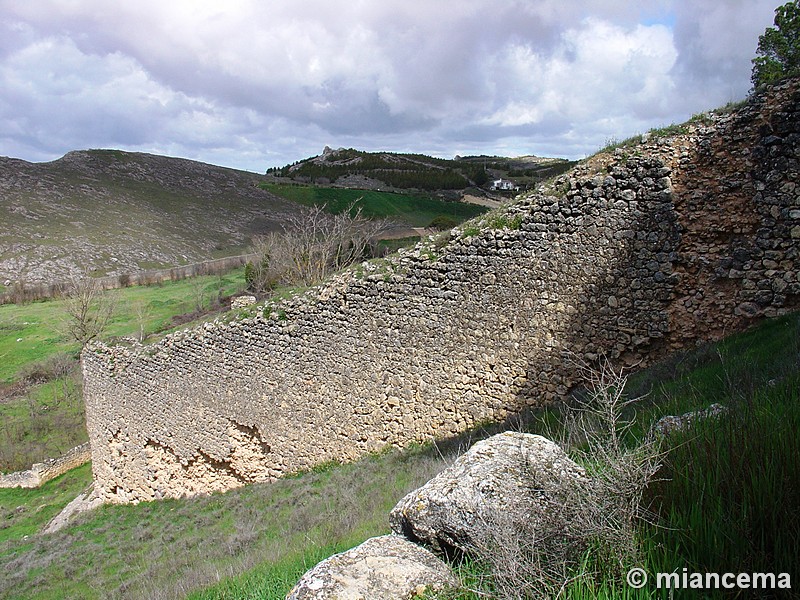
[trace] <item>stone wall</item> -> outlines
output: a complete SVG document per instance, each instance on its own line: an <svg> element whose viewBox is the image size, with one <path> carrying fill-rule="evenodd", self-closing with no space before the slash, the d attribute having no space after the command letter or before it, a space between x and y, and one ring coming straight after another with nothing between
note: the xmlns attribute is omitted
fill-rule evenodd
<svg viewBox="0 0 800 600"><path fill-rule="evenodd" d="M762 315L777 315L795 308L800 298L796 241L800 234L800 197L796 188L798 145L798 81L774 89L734 113L697 120L677 134L595 157L546 188L487 216L388 259L365 263L291 298L245 308L219 320L171 335L152 346L89 346L83 353L84 391L97 492L107 501L128 502L211 492L274 478L330 460L349 460L384 447L452 435L487 420L500 420L526 406L550 402L577 384L571 361L595 361L602 355L627 364L643 363L666 352L741 328Z"/></svg>
<svg viewBox="0 0 800 600"><path fill-rule="evenodd" d="M28 488L36 488L76 467L80 466L91 460L91 449L89 443L85 443L73 448L63 455L54 459L49 459L41 463L36 463L28 470L4 474L0 474L0 488L11 488L15 487Z"/></svg>

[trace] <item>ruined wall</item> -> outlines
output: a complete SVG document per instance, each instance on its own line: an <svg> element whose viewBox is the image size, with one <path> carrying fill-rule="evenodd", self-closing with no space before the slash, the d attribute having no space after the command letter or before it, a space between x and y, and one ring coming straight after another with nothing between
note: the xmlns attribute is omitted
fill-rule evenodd
<svg viewBox="0 0 800 600"><path fill-rule="evenodd" d="M501 419L524 406L548 402L575 385L570 359L593 361L602 354L630 364L739 328L761 315L780 314L798 305L796 243L800 233L800 197L796 188L798 145L798 86L796 81L776 89L733 114L692 123L682 133L595 158L539 193L520 199L504 210L385 260L366 263L286 301L251 306L220 320L171 335L153 346L91 346L83 353L84 387L96 489L107 500L125 502L210 492L270 479L329 460L348 460L383 447L455 434L482 421Z"/></svg>
<svg viewBox="0 0 800 600"><path fill-rule="evenodd" d="M60 457L46 460L42 463L35 463L29 470L0 474L0 488L11 488L15 487L26 488L36 488L76 467L80 466L91 460L91 449L89 443L85 443L71 449Z"/></svg>

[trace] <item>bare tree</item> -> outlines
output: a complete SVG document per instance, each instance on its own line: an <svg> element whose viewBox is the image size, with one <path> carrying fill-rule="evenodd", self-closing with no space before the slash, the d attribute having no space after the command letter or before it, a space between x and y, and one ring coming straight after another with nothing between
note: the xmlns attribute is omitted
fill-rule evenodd
<svg viewBox="0 0 800 600"><path fill-rule="evenodd" d="M362 259L365 255L367 247L387 225L386 220L373 220L363 217L361 210L353 205L335 216L326 212L326 205L304 208L298 213L289 217L280 234L275 233L255 239L254 252L257 256L248 269L248 280L253 291L262 294L278 284L293 284L312 285L324 279L328 274L344 268Z"/></svg>
<svg viewBox="0 0 800 600"><path fill-rule="evenodd" d="M138 328L137 337L139 342L143 342L146 337L146 325L151 315L150 307L148 303L141 299L136 299L131 305L132 310L137 323Z"/></svg>
<svg viewBox="0 0 800 600"><path fill-rule="evenodd" d="M113 315L116 304L116 297L110 293L104 293L99 281L90 277L85 273L81 275L73 275L68 282L64 303L66 316L65 321L66 330L71 337L83 345L98 336L105 330Z"/></svg>

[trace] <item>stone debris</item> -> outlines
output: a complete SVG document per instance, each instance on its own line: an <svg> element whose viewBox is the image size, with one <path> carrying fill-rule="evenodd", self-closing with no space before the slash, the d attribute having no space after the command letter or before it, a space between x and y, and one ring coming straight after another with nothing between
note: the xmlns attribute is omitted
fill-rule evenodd
<svg viewBox="0 0 800 600"><path fill-rule="evenodd" d="M678 416L670 415L660 418L653 426L653 430L662 435L667 435L686 430L696 421L711 418L716 418L727 413L728 409L723 404L715 403L702 410L688 412Z"/></svg>
<svg viewBox="0 0 800 600"><path fill-rule="evenodd" d="M317 565L306 573L286 597L287 600L407 600L423 593L457 586L458 582L448 566L430 552L399 536L389 535L370 539L350 550L330 557Z"/></svg>
<svg viewBox="0 0 800 600"><path fill-rule="evenodd" d="M256 304L256 297L251 295L243 295L232 298L231 303L231 310L242 308Z"/></svg>
<svg viewBox="0 0 800 600"><path fill-rule="evenodd" d="M66 507L48 523L42 531L42 533L47 534L56 532L68 525L74 516L83 512L94 509L103 504L103 500L95 493L94 484L91 484L87 489L66 505Z"/></svg>

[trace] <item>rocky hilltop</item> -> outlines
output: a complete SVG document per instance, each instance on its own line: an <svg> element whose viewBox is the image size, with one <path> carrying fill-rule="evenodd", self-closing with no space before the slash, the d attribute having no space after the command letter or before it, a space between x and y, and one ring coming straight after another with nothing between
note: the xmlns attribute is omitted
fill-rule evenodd
<svg viewBox="0 0 800 600"><path fill-rule="evenodd" d="M326 147L322 154L304 159L280 168L269 169L266 174L274 180L377 190L423 191L450 199L459 199L466 193L480 193L489 189L492 181L512 177L514 186L518 189L526 189L548 178L566 171L576 163L565 159L530 156L512 158L493 156L457 156L452 159L445 159L419 154L380 152L366 152L348 148L333 149Z"/></svg>
<svg viewBox="0 0 800 600"><path fill-rule="evenodd" d="M113 275L200 261L220 256L243 253L253 234L276 229L287 213L296 210L296 205L259 188L260 175L182 159L113 150L72 151L60 159L46 163L33 163L0 156L0 282L47 283L60 280L77 271L87 270L96 275Z"/></svg>

